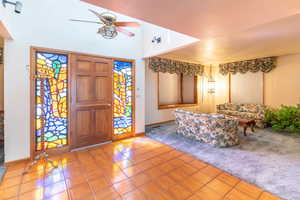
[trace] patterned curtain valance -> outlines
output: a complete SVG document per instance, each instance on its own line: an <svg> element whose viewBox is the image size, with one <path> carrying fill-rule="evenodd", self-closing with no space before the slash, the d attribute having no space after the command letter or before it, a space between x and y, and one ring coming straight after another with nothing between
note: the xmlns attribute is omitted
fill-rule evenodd
<svg viewBox="0 0 300 200"><path fill-rule="evenodd" d="M152 57L151 59L150 57L149 63L150 69L151 69L155 72L169 73L174 74L174 73L179 74L181 74L193 76L198 75L202 75L204 70L204 66L200 64L196 64L178 61L160 58L158 57Z"/></svg>
<svg viewBox="0 0 300 200"><path fill-rule="evenodd" d="M276 57L268 57L264 58L261 58L250 60L235 62L231 63L221 64L219 66L219 71L222 75L226 75L229 73L236 74L237 72L242 73L250 72L254 73L259 71L264 72L269 72L275 68L276 66Z"/></svg>

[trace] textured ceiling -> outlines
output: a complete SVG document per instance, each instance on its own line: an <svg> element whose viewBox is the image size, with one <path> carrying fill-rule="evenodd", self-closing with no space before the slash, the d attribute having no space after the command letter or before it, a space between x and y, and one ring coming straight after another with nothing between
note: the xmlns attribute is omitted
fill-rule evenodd
<svg viewBox="0 0 300 200"><path fill-rule="evenodd" d="M81 0L83 1L127 15L136 18L182 33L201 39L208 37L219 36L247 29L260 24L266 23L295 14L300 13L300 0L253 0L249 1L241 0L150 0Z"/></svg>
<svg viewBox="0 0 300 200"><path fill-rule="evenodd" d="M300 14L262 25L256 26L256 27L227 36L219 37L211 39L205 39L182 48L162 55L164 57L181 60L197 62L204 64L213 64L244 60L255 58L273 56L277 56L291 54L300 53L300 28L299 24L300 20Z"/></svg>
<svg viewBox="0 0 300 200"><path fill-rule="evenodd" d="M83 1L127 15L136 18L182 33L198 38L200 41L189 46L174 51L164 55L167 57L200 62L205 64L226 62L265 56L282 55L294 53L300 53L300 30L299 26L300 0L253 0L249 1L237 0L150 0L81 0Z"/></svg>

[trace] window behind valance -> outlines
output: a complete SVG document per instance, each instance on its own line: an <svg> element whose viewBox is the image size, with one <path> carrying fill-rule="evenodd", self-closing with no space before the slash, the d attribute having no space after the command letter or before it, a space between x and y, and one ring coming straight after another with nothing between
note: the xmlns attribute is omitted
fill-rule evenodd
<svg viewBox="0 0 300 200"><path fill-rule="evenodd" d="M220 64L219 67L219 71L222 75L226 75L229 73L235 74L239 72L240 73L245 73L249 72L249 71L253 73L258 72L260 71L265 73L269 72L275 68L276 66L276 57L267 57L265 58L261 58L250 60L241 61L223 64Z"/></svg>
<svg viewBox="0 0 300 200"><path fill-rule="evenodd" d="M198 75L202 75L204 70L204 66L200 64L189 63L185 62L167 59L165 59L157 57L151 57L149 61L149 66L152 71L157 72L167 73L174 74L174 73L179 74L194 76Z"/></svg>

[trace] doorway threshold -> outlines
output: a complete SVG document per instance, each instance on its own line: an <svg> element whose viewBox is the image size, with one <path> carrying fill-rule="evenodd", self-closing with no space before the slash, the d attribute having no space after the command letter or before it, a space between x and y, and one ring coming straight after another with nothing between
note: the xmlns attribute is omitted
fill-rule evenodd
<svg viewBox="0 0 300 200"><path fill-rule="evenodd" d="M90 145L82 147L79 147L71 150L71 152L82 150L87 149L94 147L101 146L105 144L107 144L112 142L112 140L104 142L98 144Z"/></svg>

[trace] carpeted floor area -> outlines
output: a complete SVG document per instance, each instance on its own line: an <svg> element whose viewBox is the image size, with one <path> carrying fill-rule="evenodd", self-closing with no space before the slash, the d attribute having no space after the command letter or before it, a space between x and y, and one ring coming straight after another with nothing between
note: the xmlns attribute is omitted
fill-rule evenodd
<svg viewBox="0 0 300 200"><path fill-rule="evenodd" d="M2 143L0 143L0 181L1 181L4 175L5 169L7 169L3 166L4 160L4 144Z"/></svg>
<svg viewBox="0 0 300 200"><path fill-rule="evenodd" d="M198 142L184 137L180 135L176 134L176 123L169 123L163 125L148 127L146 129L147 136L194 156L231 174L258 186L261 188L287 200L300 200L300 137L290 136L274 132L268 129L258 130L254 133L246 137L245 138L240 130L241 140L241 144L237 146L229 148L215 148L209 145Z"/></svg>
<svg viewBox="0 0 300 200"><path fill-rule="evenodd" d="M6 167L0 165L0 182L1 182L4 176L6 169Z"/></svg>

